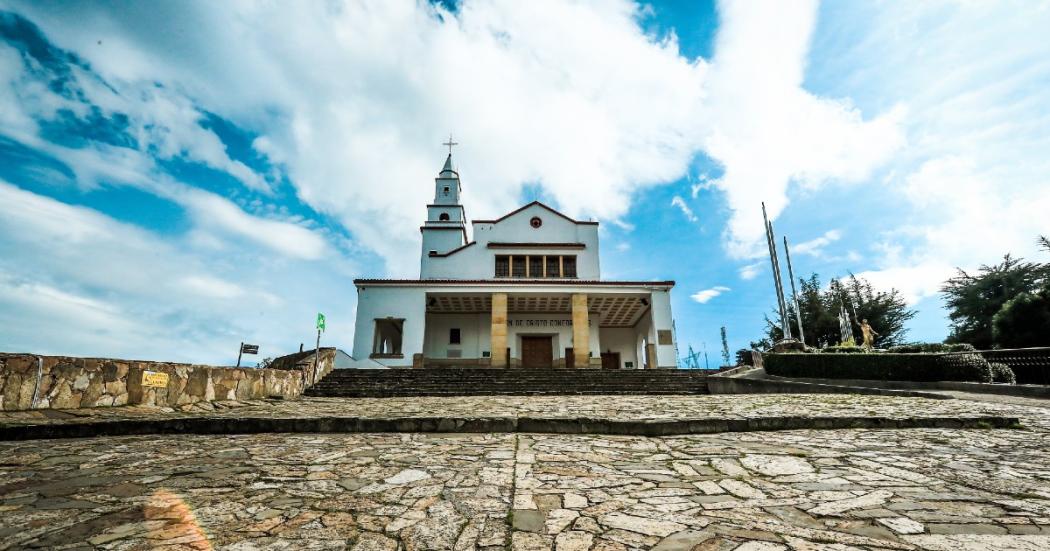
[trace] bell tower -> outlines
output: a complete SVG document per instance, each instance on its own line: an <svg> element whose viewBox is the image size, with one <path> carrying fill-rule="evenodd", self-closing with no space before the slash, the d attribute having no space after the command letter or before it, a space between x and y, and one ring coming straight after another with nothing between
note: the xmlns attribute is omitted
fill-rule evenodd
<svg viewBox="0 0 1050 551"><path fill-rule="evenodd" d="M433 202L427 205L427 220L421 228L422 235L421 268L430 256L441 255L467 244L465 211L460 202L461 186L459 175L453 165L451 149L453 145L458 145L451 138L445 143L449 148L449 153L443 167L435 179L435 190Z"/></svg>

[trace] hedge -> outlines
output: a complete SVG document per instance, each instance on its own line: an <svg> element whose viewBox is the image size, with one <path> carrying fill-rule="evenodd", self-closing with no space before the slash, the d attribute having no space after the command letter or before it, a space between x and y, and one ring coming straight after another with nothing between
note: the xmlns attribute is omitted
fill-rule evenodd
<svg viewBox="0 0 1050 551"><path fill-rule="evenodd" d="M890 380L925 382L948 381L992 382L992 366L978 354L910 354L875 353L867 354L764 354L765 371L772 375L788 377L842 379Z"/></svg>
<svg viewBox="0 0 1050 551"><path fill-rule="evenodd" d="M974 346L964 343L951 344L937 343L912 343L898 346L890 347L886 352L895 353L941 353L964 352L971 352L975 351Z"/></svg>
<svg viewBox="0 0 1050 551"><path fill-rule="evenodd" d="M858 346L846 346L838 345L836 346L828 346L818 351L821 353L854 354L859 353L864 353L869 352L865 348Z"/></svg>

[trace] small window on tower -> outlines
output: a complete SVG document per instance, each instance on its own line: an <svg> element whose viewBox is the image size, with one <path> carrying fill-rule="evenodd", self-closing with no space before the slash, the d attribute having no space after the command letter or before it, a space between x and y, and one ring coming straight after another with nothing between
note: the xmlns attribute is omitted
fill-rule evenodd
<svg viewBox="0 0 1050 551"><path fill-rule="evenodd" d="M439 216L439 220L442 221L449 221L450 219L449 214L447 213L441 213Z"/></svg>
<svg viewBox="0 0 1050 551"><path fill-rule="evenodd" d="M447 196L450 192L450 187L448 186L444 186L443 189L443 195Z"/></svg>

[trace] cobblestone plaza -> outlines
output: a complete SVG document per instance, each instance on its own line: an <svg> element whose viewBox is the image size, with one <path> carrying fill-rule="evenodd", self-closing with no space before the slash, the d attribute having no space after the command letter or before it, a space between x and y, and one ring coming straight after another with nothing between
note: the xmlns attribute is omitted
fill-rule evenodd
<svg viewBox="0 0 1050 551"><path fill-rule="evenodd" d="M1034 401L1011 403L862 396L760 396L479 398L322 400L228 404L220 415L348 414L461 415L543 413L552 416L594 414L640 418L806 414L1001 414L1019 418L1021 429L802 430L653 437L516 433L157 435L9 442L0 443L0 549L547 549L566 550L687 549L796 550L825 549L1050 549L1050 411ZM121 408L89 410L108 418L204 414ZM0 424L67 422L69 414L5 414Z"/></svg>

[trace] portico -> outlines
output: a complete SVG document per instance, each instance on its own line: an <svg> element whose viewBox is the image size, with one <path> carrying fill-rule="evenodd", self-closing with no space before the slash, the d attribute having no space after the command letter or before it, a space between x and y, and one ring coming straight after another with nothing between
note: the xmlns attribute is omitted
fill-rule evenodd
<svg viewBox="0 0 1050 551"><path fill-rule="evenodd" d="M511 368L595 368L618 369L669 368L677 366L670 298L673 281L612 281L600 279L597 222L576 220L536 201L495 220L472 220L472 232L467 231L464 210L459 201L461 185L450 155L435 181L435 201L427 207L428 219L420 229L423 238L419 279L357 279L358 305L353 357L393 367L413 368L470 367Z"/></svg>
<svg viewBox="0 0 1050 551"><path fill-rule="evenodd" d="M669 292L673 282L578 282L568 285L542 281L522 281L509 285L506 281L356 280L362 309L381 303L387 316L376 316L371 320L380 331L395 321L400 329L388 342L400 345L400 350L378 347L372 338L373 359L391 367L427 367L460 366L527 368L550 367L625 369L672 367L675 358L672 335L659 333L659 314L663 306L669 307ZM365 332L359 328L355 350L366 348ZM359 324L370 321L359 316Z"/></svg>

